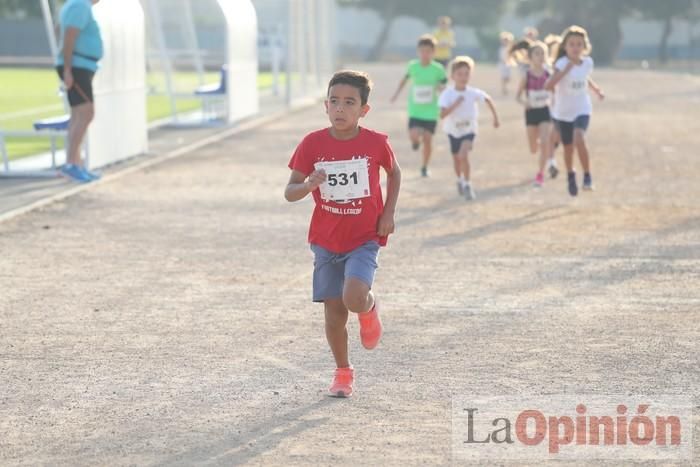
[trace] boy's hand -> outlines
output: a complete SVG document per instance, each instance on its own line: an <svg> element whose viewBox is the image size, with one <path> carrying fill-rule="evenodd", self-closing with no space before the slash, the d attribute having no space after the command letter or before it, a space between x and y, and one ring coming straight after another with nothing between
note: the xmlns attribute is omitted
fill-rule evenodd
<svg viewBox="0 0 700 467"><path fill-rule="evenodd" d="M66 91L71 89L72 88L74 84L74 80L71 68L66 68L64 71L63 81Z"/></svg>
<svg viewBox="0 0 700 467"><path fill-rule="evenodd" d="M377 228L377 232L380 237L384 237L394 233L395 227L394 214L388 211L384 211L379 219Z"/></svg>
<svg viewBox="0 0 700 467"><path fill-rule="evenodd" d="M450 107L450 112L453 111L463 103L465 99L463 95L460 95L453 103Z"/></svg>
<svg viewBox="0 0 700 467"><path fill-rule="evenodd" d="M322 184L326 181L327 177L325 170L314 170L309 176L306 182L307 187L310 193L318 188Z"/></svg>
<svg viewBox="0 0 700 467"><path fill-rule="evenodd" d="M597 92L597 93L599 100L603 101L605 98L605 94L602 89L599 89Z"/></svg>
<svg viewBox="0 0 700 467"><path fill-rule="evenodd" d="M494 128L498 129L500 126L500 122L497 116L495 119L494 117L493 124Z"/></svg>

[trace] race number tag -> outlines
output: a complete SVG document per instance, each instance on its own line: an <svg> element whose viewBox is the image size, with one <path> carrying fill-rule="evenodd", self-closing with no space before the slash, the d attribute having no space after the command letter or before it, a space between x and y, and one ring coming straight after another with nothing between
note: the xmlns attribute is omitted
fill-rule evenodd
<svg viewBox="0 0 700 467"><path fill-rule="evenodd" d="M529 107L534 108L540 108L548 106L549 102L550 95L549 91L543 90L532 90L528 92Z"/></svg>
<svg viewBox="0 0 700 467"><path fill-rule="evenodd" d="M414 103L419 104L431 104L434 99L434 87L429 85L414 85L413 90L413 99Z"/></svg>
<svg viewBox="0 0 700 467"><path fill-rule="evenodd" d="M364 198L370 196L368 165L367 159L353 159L355 160L318 162L314 165L317 170L325 170L328 179L319 187L321 196L323 200L340 201Z"/></svg>
<svg viewBox="0 0 700 467"><path fill-rule="evenodd" d="M572 80L570 84L570 90L571 94L579 95L585 93L587 88L587 80Z"/></svg>
<svg viewBox="0 0 700 467"><path fill-rule="evenodd" d="M473 132L472 127L472 121L464 119L458 120L453 120L453 131L449 132L456 136L463 136Z"/></svg>

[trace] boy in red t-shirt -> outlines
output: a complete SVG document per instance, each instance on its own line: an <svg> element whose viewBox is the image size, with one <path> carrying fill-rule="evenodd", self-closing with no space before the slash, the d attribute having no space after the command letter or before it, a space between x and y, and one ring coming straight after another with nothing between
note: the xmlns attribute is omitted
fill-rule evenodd
<svg viewBox="0 0 700 467"><path fill-rule="evenodd" d="M364 348L373 349L378 343L382 332L377 303L371 290L377 265L378 247L386 245L388 235L394 232L394 216L400 187L401 173L386 135L358 126L359 119L365 116L370 108L367 103L372 84L365 73L354 71L339 71L331 79L325 104L331 127L315 131L307 135L298 146L289 163L292 172L284 197L291 202L301 200L312 192L315 205L310 226L308 239L315 256L313 280L313 301L324 303L326 336L336 362L336 368L329 392L334 397L347 397L352 395L354 374L348 355L348 337L346 325L349 311L358 314L361 340ZM387 200L384 204L380 180L380 166L387 173Z"/></svg>

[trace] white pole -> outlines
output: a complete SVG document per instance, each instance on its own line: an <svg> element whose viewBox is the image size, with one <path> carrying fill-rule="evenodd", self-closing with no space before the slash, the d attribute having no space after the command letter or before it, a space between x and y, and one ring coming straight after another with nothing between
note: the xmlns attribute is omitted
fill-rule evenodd
<svg viewBox="0 0 700 467"><path fill-rule="evenodd" d="M337 20L337 5L335 1L327 3L328 10L326 16L324 19L326 26L326 33L324 39L327 43L328 47L328 58L330 69L330 71L335 71L338 64L336 62L337 48L336 27L331 27L331 25L335 25Z"/></svg>
<svg viewBox="0 0 700 467"><path fill-rule="evenodd" d="M271 58L273 86L273 96L279 96L279 85L280 63L281 58L279 26L274 30L274 33L270 39L271 43L271 48L272 56Z"/></svg>
<svg viewBox="0 0 700 467"><path fill-rule="evenodd" d="M50 49L53 61L55 60L59 53L54 23L52 14L49 3L49 0L40 0L40 3ZM68 112L70 108L65 93L59 91L65 112ZM59 77L59 87L63 85Z"/></svg>
<svg viewBox="0 0 700 467"><path fill-rule="evenodd" d="M156 33L156 39L163 67L166 86L166 91L169 97L171 110L171 114L174 120L177 121L177 107L175 93L172 78L173 71L170 57L168 53L162 21L158 5L156 0L147 0L147 4L152 22L152 26Z"/></svg>
<svg viewBox="0 0 700 467"><path fill-rule="evenodd" d="M311 82L313 83L318 80L317 66L317 55L316 53L318 45L318 31L316 22L318 11L315 0L306 0L306 14L305 16L306 20L304 25L305 29L306 43L307 64L308 78L311 78ZM315 92L318 82L313 85L313 92Z"/></svg>
<svg viewBox="0 0 700 467"><path fill-rule="evenodd" d="M299 64L298 68L299 74L299 78L301 82L301 94L306 98L307 88L307 80L308 66L307 55L308 44L306 43L305 24L304 20L306 15L305 6L305 0L297 0L295 3L296 7L295 16L296 33L297 45L295 53Z"/></svg>
<svg viewBox="0 0 700 467"><path fill-rule="evenodd" d="M285 60L286 70L286 80L285 84L286 92L286 104L291 107L292 99L292 70L293 56L295 41L294 33L295 25L294 27L295 4L295 0L287 0L288 12L286 54Z"/></svg>
<svg viewBox="0 0 700 467"><path fill-rule="evenodd" d="M197 73L199 85L204 85L205 83L204 67L202 62L201 53L198 42L191 2L190 0L183 0L183 5L185 29L185 34L188 47L193 59L195 69Z"/></svg>
<svg viewBox="0 0 700 467"><path fill-rule="evenodd" d="M323 86L323 64L324 60L323 51L327 45L327 38L325 34L325 26L327 22L326 17L326 9L323 0L317 0L315 10L315 24L314 28L315 34L315 40L316 46L314 50L315 54L315 66L317 86Z"/></svg>
<svg viewBox="0 0 700 467"><path fill-rule="evenodd" d="M45 26L51 52L53 58L57 57L58 53L58 47L57 43L55 30L51 12L48 0L40 0L43 16Z"/></svg>

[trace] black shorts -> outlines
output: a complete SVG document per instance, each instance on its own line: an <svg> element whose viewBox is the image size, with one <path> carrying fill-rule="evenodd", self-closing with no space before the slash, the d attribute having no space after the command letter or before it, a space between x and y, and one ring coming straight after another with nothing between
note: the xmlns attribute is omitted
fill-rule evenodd
<svg viewBox="0 0 700 467"><path fill-rule="evenodd" d="M538 126L542 123L551 122L551 117L549 107L543 107L542 108L538 108L526 109L525 113L526 126Z"/></svg>
<svg viewBox="0 0 700 467"><path fill-rule="evenodd" d="M473 142L476 136L473 132L468 134L460 137L455 137L448 134L449 142L450 142L451 152L453 155L457 155L459 152L463 141L468 141Z"/></svg>
<svg viewBox="0 0 700 467"><path fill-rule="evenodd" d="M409 129L416 128L421 128L433 134L435 133L437 122L436 120L425 120L411 117L409 120Z"/></svg>
<svg viewBox="0 0 700 467"><path fill-rule="evenodd" d="M68 91L68 100L72 108L88 102L94 102L93 95L93 89L92 82L95 74L93 71L82 68L72 67L72 73L74 80L74 85ZM63 81L64 69L62 65L56 67L59 76Z"/></svg>
<svg viewBox="0 0 700 467"><path fill-rule="evenodd" d="M590 121L590 115L580 115L572 122L567 122L554 119L555 127L559 135L563 145L571 145L574 141L574 130L579 129L585 132L588 128Z"/></svg>

